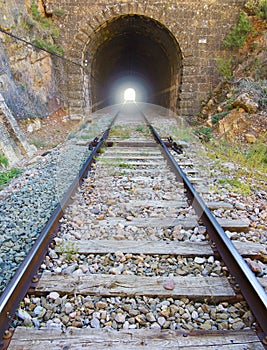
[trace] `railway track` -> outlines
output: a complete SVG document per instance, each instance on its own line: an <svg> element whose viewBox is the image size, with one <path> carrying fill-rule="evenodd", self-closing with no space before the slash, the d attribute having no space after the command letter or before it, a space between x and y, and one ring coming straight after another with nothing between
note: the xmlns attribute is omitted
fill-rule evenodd
<svg viewBox="0 0 267 350"><path fill-rule="evenodd" d="M0 324L3 338L2 349L77 349L86 348L103 349L186 349L265 349L267 330L266 293L238 252L245 257L259 258L261 245L238 242L234 246L225 234L223 228L229 230L246 230L248 226L239 220L221 220L221 227L208 208L213 209L226 203L205 203L185 175L196 176L196 170L184 155L182 144L175 144L171 153L146 118L149 114L134 110L132 106L117 113L113 123L100 140L95 140L89 159L37 241L28 257L1 298ZM20 307L16 319L12 320L20 302ZM173 154L180 159L180 167L176 163ZM167 145L173 146L169 139ZM11 329L16 326L14 334Z"/></svg>

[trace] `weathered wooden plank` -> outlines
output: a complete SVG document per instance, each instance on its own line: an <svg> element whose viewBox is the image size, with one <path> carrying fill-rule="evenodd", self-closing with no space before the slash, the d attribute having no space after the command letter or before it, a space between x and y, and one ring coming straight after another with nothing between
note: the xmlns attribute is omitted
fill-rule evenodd
<svg viewBox="0 0 267 350"><path fill-rule="evenodd" d="M132 160L121 160L121 162L120 166L123 170L123 164L125 164L126 169L128 166L137 167L141 166L142 167L151 167L166 166L166 160L162 159L155 160L151 160L147 159L147 161L141 161L143 160L138 161ZM120 163L120 159L119 158L117 162L118 164Z"/></svg>
<svg viewBox="0 0 267 350"><path fill-rule="evenodd" d="M242 256L249 256L249 257L253 256L257 256L261 255L261 253L267 254L267 245L262 244L257 242L245 241L241 241L233 240L232 242L235 246L236 248Z"/></svg>
<svg viewBox="0 0 267 350"><path fill-rule="evenodd" d="M162 168L157 167L153 169L149 168L134 168L132 169L124 168L123 171L126 175L126 173L135 174L153 174L153 176L157 176L157 174L161 174L165 172L169 172L168 168L165 166L166 167Z"/></svg>
<svg viewBox="0 0 267 350"><path fill-rule="evenodd" d="M229 203L222 201L214 201L210 202L207 202L207 205L210 210L214 210L221 209L221 208L226 210L234 208L232 207L234 206L230 203Z"/></svg>
<svg viewBox="0 0 267 350"><path fill-rule="evenodd" d="M104 254L113 253L120 251L124 253L158 255L178 255L190 257L191 256L210 256L214 254L208 242L171 241L151 241L141 240L137 241L127 240L122 240L118 242L118 240L99 240L85 240L67 241L74 246L75 250L81 254ZM242 242L233 240L232 242L240 254L245 257L259 256L261 252L266 253L267 249L266 245L255 242ZM64 250L64 246L59 247L60 251Z"/></svg>
<svg viewBox="0 0 267 350"><path fill-rule="evenodd" d="M183 208L187 207L187 205L186 201L180 200L173 201L163 200L130 200L130 201L126 203L126 208L140 207L144 208L147 207L166 208Z"/></svg>
<svg viewBox="0 0 267 350"><path fill-rule="evenodd" d="M165 218L167 219L161 218L134 218L130 221L120 218L111 218L108 220L100 220L99 223L100 226L104 226L106 227L111 226L115 226L120 223L121 224L125 226L129 226L129 225L143 228L148 227L170 227L181 226L186 229L191 229L197 226L198 224L197 220L193 217L191 218L180 219L174 218Z"/></svg>
<svg viewBox="0 0 267 350"><path fill-rule="evenodd" d="M118 242L117 240L82 240L78 241L67 241L74 246L77 251L81 254L101 254L114 253L118 251L125 253L139 254L160 255L170 255L193 256L209 256L213 255L213 251L211 248L209 243L205 242L189 242L167 241L136 241L122 240ZM61 252L64 246L59 248Z"/></svg>
<svg viewBox="0 0 267 350"><path fill-rule="evenodd" d="M204 179L200 178L194 177L188 176L189 179L192 184L198 184L204 181L202 180Z"/></svg>
<svg viewBox="0 0 267 350"><path fill-rule="evenodd" d="M253 331L223 332L207 332L197 331L189 333L179 331L167 330L154 330L148 329L115 331L108 329L94 330L96 329L78 329L76 328L68 329L64 332L60 329L37 329L18 327L15 332L11 341L9 348L13 350L54 350L65 349L72 350L89 349L100 350L104 349L117 350L139 350L143 349L154 350L171 350L176 349L183 350L187 349L194 350L205 350L209 349L214 350L242 350L246 349L257 350L263 350L264 348L256 335Z"/></svg>
<svg viewBox="0 0 267 350"><path fill-rule="evenodd" d="M211 295L213 299L220 299L226 297L230 297L235 295L227 279L223 277L202 277L182 276L172 277L174 284L173 290L168 290L164 288L164 284L170 281L170 278L158 276L154 277L148 277L132 275L104 275L100 274L75 276L69 274L67 279L65 275L60 275L44 274L38 283L36 291L43 292L57 291L61 294L76 294L106 296L132 296L136 295L164 297L182 297L184 296L197 299L209 298Z"/></svg>
<svg viewBox="0 0 267 350"><path fill-rule="evenodd" d="M226 230L236 232L248 232L249 228L249 225L245 222L241 220L234 220L222 218L218 218L217 220L222 227L223 228Z"/></svg>
<svg viewBox="0 0 267 350"><path fill-rule="evenodd" d="M123 160L134 160L138 161L149 160L153 161L156 160L164 160L163 156L160 153L159 155L143 154L130 155L126 153L124 154L118 154L114 153L113 155L104 153L104 154L101 158L113 160L118 160L116 161Z"/></svg>
<svg viewBox="0 0 267 350"><path fill-rule="evenodd" d="M116 154L118 155L122 154L123 155L128 154L133 155L137 154L140 155L150 155L148 154L155 155L162 155L162 153L160 149L159 148L151 147L150 148L148 147L141 149L132 148L122 147L111 147L113 148L109 148L105 149L105 154L112 155Z"/></svg>
<svg viewBox="0 0 267 350"><path fill-rule="evenodd" d="M137 147L141 148L150 147L148 148L155 147L159 147L157 142L141 140L131 141L126 141L128 140L122 141L114 140L116 143L116 147ZM113 139L109 140L112 141L112 140Z"/></svg>
<svg viewBox="0 0 267 350"><path fill-rule="evenodd" d="M162 155L161 151L159 148L153 147L146 147L142 149L131 148L123 147L119 147L113 146L112 148L108 148L105 150L105 154L110 155L114 155L114 154L118 155L122 154L123 155L128 154L132 155L139 154L145 154L158 155Z"/></svg>

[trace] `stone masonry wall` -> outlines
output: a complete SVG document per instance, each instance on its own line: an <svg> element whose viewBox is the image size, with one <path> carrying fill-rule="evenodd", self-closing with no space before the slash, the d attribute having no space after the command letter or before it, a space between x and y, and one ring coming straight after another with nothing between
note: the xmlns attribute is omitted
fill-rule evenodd
<svg viewBox="0 0 267 350"><path fill-rule="evenodd" d="M146 0L141 1L87 0L44 0L45 9L47 14L51 14L60 28L60 44L64 48L65 56L84 66L84 49L93 40L95 34L104 23L122 15L131 14L141 15L155 20L168 29L176 39L180 47L183 56L182 69L182 81L181 86L176 88L180 90L180 107L179 114L184 115L193 115L199 112L202 101L207 99L213 87L217 84L219 79L217 70L216 57L224 54L223 41L241 10L245 0L182 0L172 1L160 0L156 1ZM68 69L68 83L62 91L70 102L73 112L81 112L83 108L84 88L84 82L86 78L82 67L71 65ZM53 15L57 9L63 10L65 15L61 17Z"/></svg>

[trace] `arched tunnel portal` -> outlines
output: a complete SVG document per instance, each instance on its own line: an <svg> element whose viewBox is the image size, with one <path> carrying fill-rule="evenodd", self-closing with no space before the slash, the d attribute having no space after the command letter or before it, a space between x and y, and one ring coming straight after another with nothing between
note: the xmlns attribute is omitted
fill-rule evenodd
<svg viewBox="0 0 267 350"><path fill-rule="evenodd" d="M173 110L179 109L179 94L182 78L182 54L178 43L170 31L158 22L148 17L137 15L124 15L113 19L105 23L97 29L91 39L87 44L84 53L84 60L86 68L84 69L86 97L87 103L93 111L107 106L113 104L122 102L123 90L129 87L133 87L136 91L136 100L142 102L154 103Z"/></svg>

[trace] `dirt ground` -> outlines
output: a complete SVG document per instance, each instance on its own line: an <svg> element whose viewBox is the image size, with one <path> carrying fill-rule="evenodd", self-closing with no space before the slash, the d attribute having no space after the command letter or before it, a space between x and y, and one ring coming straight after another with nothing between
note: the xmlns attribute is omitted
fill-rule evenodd
<svg viewBox="0 0 267 350"><path fill-rule="evenodd" d="M39 155L44 152L53 148L64 141L71 132L75 132L79 127L81 121L80 119L74 120L67 119L64 110L60 109L50 115L46 117L40 118L36 121L30 119L26 120L19 120L18 123L26 138L30 144L33 144L37 147ZM33 131L30 131L32 125Z"/></svg>

